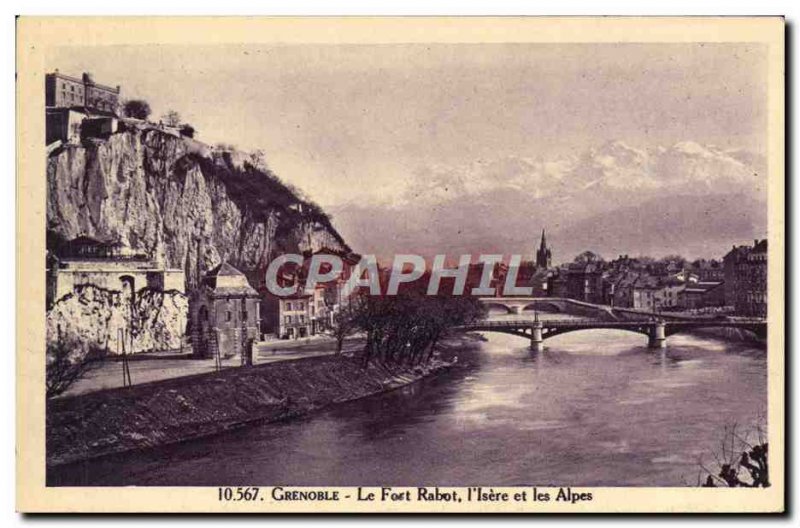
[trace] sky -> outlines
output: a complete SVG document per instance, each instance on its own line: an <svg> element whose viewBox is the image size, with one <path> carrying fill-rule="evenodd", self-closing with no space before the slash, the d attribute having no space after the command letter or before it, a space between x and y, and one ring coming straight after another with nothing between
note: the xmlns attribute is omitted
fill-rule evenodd
<svg viewBox="0 0 800 528"><path fill-rule="evenodd" d="M418 190L429 189L433 174L457 173L455 181L486 178L486 173L464 168L485 165L501 171L485 181L501 187L519 170L518 160L555 168L569 162L574 173L577 159L614 141L654 155L679 143L692 142L715 153L743 151L754 157L764 156L766 135L765 49L757 44L525 44L299 45L66 47L56 50L46 66L74 76L90 70L98 82L122 86L122 97L148 99L156 117L172 108L196 128L200 141L231 143L244 150L262 149L272 170L333 213L338 230L361 245L371 246L381 241L364 233L364 220L355 217L367 209L403 211ZM651 180L674 178L674 173L652 170L649 162L635 166ZM572 172L561 171L557 177L568 188ZM453 195L447 195L439 205L453 207Z"/></svg>

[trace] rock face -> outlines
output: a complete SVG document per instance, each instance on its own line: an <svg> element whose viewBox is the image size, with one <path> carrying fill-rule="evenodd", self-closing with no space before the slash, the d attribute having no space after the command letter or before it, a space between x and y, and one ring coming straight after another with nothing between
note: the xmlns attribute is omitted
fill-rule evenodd
<svg viewBox="0 0 800 528"><path fill-rule="evenodd" d="M81 145L68 145L49 153L47 168L47 213L48 249L57 254L59 244L83 236L102 242L115 242L134 253L147 255L160 267L185 270L185 291L190 294L209 270L226 261L245 273L252 286L258 290L270 260L277 254L327 248L340 251L350 251L321 208L300 197L299 193L265 168L263 162L238 152L215 150L199 142L148 125L128 126L126 131L114 134L105 140L87 140ZM114 347L118 330L133 318L134 352L177 347L186 329L187 297L177 292L142 291L136 295L133 313L119 292L86 286L57 301L47 315L48 340L57 339L60 331L85 342L105 346L106 339Z"/></svg>
<svg viewBox="0 0 800 528"><path fill-rule="evenodd" d="M108 351L111 355L120 354L118 339L120 330L130 330L133 340L126 343L126 352L131 353L179 349L187 326L188 300L182 293L174 291L163 292L146 288L138 291L131 302L130 296L117 291L107 290L91 285L79 286L74 292L59 299L47 314L46 325L48 343L60 339L82 344L84 349L94 346Z"/></svg>
<svg viewBox="0 0 800 528"><path fill-rule="evenodd" d="M152 128L140 128L113 135L106 140L66 147L51 154L48 159L47 173L48 187L47 208L48 234L64 241L83 235L97 240L119 242L134 251L147 254L160 264L186 271L186 291L191 291L199 282L203 274L224 260L246 273L254 287L258 287L258 276L275 254L327 248L345 251L349 249L319 207L300 198L297 192L241 153L216 151L196 141Z"/></svg>

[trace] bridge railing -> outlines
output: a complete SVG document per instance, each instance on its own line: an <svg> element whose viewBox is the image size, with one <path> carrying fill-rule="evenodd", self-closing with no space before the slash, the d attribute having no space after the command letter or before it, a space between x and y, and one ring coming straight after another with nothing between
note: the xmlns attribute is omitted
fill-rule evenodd
<svg viewBox="0 0 800 528"><path fill-rule="evenodd" d="M561 320L548 319L539 321L545 327L561 326L576 327L589 327L622 328L633 327L660 322L655 320L637 321L621 321L565 319ZM698 326L711 327L715 326L724 327L738 327L756 324L766 324L765 319L751 318L747 320L740 319L735 321L717 320L674 321L670 320L659 321L668 326ZM460 328L508 328L531 327L536 321L529 319L520 319L518 320L489 320L477 321L460 326Z"/></svg>
<svg viewBox="0 0 800 528"><path fill-rule="evenodd" d="M618 326L622 327L633 326L637 326L650 321L622 321L563 319L549 319L538 321L544 326L598 327L598 325L605 326ZM536 322L531 319L521 319L519 320L488 320L472 322L461 326L461 328L476 328L495 327L499 328L518 327L530 327Z"/></svg>

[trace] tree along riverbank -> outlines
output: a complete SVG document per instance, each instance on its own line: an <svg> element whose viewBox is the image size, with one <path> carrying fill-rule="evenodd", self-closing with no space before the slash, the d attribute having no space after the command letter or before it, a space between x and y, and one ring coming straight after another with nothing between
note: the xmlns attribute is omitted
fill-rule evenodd
<svg viewBox="0 0 800 528"><path fill-rule="evenodd" d="M353 400L402 387L448 368L452 363L439 359L412 367L391 367L371 361L365 369L361 358L340 356L319 356L249 367L232 368L217 372L183 377L47 401L46 460L48 467L127 451L150 448L216 434L257 422L279 421L316 411L329 405Z"/></svg>

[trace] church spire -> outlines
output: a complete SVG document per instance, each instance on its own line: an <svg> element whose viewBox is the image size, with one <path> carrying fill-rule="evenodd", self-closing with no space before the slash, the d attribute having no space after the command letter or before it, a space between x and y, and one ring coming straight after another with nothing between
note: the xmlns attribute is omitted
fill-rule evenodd
<svg viewBox="0 0 800 528"><path fill-rule="evenodd" d="M541 242L540 247L536 253L536 264L537 268L546 269L551 268L551 250L547 246L546 238L545 229L542 230Z"/></svg>

